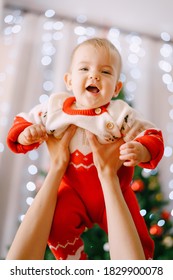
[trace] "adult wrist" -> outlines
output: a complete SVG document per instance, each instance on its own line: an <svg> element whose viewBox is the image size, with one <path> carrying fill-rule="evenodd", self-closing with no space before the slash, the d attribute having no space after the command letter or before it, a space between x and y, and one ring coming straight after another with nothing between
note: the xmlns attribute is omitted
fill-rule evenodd
<svg viewBox="0 0 173 280"><path fill-rule="evenodd" d="M49 173L56 174L57 174L58 177L63 176L66 170L66 166L64 165L59 165L61 164L57 165L51 164L49 171Z"/></svg>

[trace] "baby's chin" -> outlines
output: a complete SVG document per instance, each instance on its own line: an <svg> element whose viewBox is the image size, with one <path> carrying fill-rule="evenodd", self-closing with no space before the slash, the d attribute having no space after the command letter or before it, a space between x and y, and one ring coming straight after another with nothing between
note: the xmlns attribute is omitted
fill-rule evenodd
<svg viewBox="0 0 173 280"><path fill-rule="evenodd" d="M81 109L88 109L88 110L92 109L96 109L105 105L106 105L105 102L98 102L98 100L94 100L91 98L90 97L89 101L87 101L81 105L82 104L77 103L79 104L76 103L76 108Z"/></svg>

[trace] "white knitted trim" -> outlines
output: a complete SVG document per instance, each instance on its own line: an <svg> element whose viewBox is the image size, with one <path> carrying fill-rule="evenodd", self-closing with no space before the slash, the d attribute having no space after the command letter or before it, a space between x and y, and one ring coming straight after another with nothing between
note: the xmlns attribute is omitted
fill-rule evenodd
<svg viewBox="0 0 173 280"><path fill-rule="evenodd" d="M86 168L84 169L88 169L92 167L93 166L95 165L92 163L89 165L88 166L81 163L79 164L75 164L72 162L69 163L74 166L76 170L77 169L81 167Z"/></svg>
<svg viewBox="0 0 173 280"><path fill-rule="evenodd" d="M78 248L78 249L75 253L74 255L68 255L67 259L65 260L79 260L81 256L82 251L84 250L84 246L82 244L82 246Z"/></svg>
<svg viewBox="0 0 173 280"><path fill-rule="evenodd" d="M72 245L72 247L79 238L75 238L73 242L67 242L65 245L57 244L55 248L53 245L49 245L50 249L52 249L56 250L60 247L65 249L68 245Z"/></svg>

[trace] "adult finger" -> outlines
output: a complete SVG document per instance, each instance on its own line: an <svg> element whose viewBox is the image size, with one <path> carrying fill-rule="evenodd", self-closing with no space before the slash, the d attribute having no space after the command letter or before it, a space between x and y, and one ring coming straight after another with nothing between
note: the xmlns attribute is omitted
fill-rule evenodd
<svg viewBox="0 0 173 280"><path fill-rule="evenodd" d="M99 143L95 135L89 131L87 129L85 132L91 148L94 152L96 150L101 146L103 145Z"/></svg>
<svg viewBox="0 0 173 280"><path fill-rule="evenodd" d="M66 130L63 135L61 141L63 143L67 145L68 146L70 142L76 131L77 127L74 125L70 125Z"/></svg>

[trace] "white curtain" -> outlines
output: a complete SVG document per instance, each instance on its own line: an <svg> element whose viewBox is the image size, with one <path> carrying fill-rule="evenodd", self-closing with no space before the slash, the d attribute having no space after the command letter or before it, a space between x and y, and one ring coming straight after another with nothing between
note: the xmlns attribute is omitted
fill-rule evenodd
<svg viewBox="0 0 173 280"><path fill-rule="evenodd" d="M169 197L171 190L171 183L173 170L169 171L172 164L173 130L173 123L169 113L173 104L171 83L168 91L167 84L163 83L162 75L164 74L163 69L159 68L158 64L160 60L163 60L160 50L165 43L160 40L154 40L138 34L125 34L113 27L102 29L97 27L61 19L57 16L53 18L26 13L25 14L18 10L4 10L2 16L3 20L2 31L0 35L0 179L0 258L4 258L15 234L23 214L25 213L43 179L40 174L40 170L47 170L49 166L49 162L47 152L45 146L26 155L17 155L12 153L6 145L6 137L15 115L22 111L27 111L34 105L42 101L53 92L64 90L63 76L68 67L71 52L73 48L79 41L91 36L106 36L118 47L122 55L123 61L123 70L121 78L124 82L124 87L126 94L126 99L132 103L144 116L152 121L162 129L165 139L165 143L167 147L167 154L159 165L160 180L165 197ZM169 55L163 58L173 62L171 50ZM170 200L170 211L173 207L172 200Z"/></svg>

